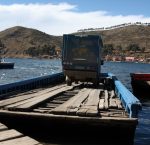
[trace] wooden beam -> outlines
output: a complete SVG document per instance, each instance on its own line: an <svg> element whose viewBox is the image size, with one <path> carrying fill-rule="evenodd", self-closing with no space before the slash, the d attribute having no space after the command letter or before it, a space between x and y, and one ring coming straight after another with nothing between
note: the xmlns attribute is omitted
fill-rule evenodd
<svg viewBox="0 0 150 145"><path fill-rule="evenodd" d="M110 98L109 101L109 108L116 108L117 110L118 107L116 103L116 99L112 98Z"/></svg>
<svg viewBox="0 0 150 145"><path fill-rule="evenodd" d="M39 96L35 98L30 99L30 101L23 104L15 107L15 109L20 110L28 111L29 110L35 106L47 100L48 99L49 99L55 96L56 95L57 95L66 91L69 90L73 89L73 86L66 86L61 88L50 92Z"/></svg>
<svg viewBox="0 0 150 145"><path fill-rule="evenodd" d="M97 116L98 114L98 108L99 100L100 90L98 89L92 89L90 93L89 94L89 98L88 96L87 100L80 108L77 112L77 115L86 116Z"/></svg>
<svg viewBox="0 0 150 145"><path fill-rule="evenodd" d="M106 90L104 90L105 95L105 99L104 108L107 110L109 106L108 105L108 98L109 100L108 91Z"/></svg>
<svg viewBox="0 0 150 145"><path fill-rule="evenodd" d="M7 126L3 125L5 124L0 123L0 131L7 130L8 129Z"/></svg>
<svg viewBox="0 0 150 145"><path fill-rule="evenodd" d="M71 113L71 114L75 112L76 114L76 112L78 109L78 108L81 104L87 97L89 93L91 90L89 89L82 89L80 92L67 101L61 105L52 110L52 113L57 114L65 114L69 113L67 114Z"/></svg>
<svg viewBox="0 0 150 145"><path fill-rule="evenodd" d="M117 99L115 100L118 107L118 109L123 109L122 103L121 102L119 98L115 98Z"/></svg>
<svg viewBox="0 0 150 145"><path fill-rule="evenodd" d="M19 132L13 129L10 130L1 131L0 134L0 145L1 143L1 142L7 140L19 137L22 137L24 135Z"/></svg>
<svg viewBox="0 0 150 145"><path fill-rule="evenodd" d="M36 97L41 95L52 91L63 87L66 85L62 84L64 85L59 85L54 87L39 91L40 92L33 93L29 92L29 94L23 95L16 97L14 97L9 99L3 100L4 101L0 102L0 106L1 108L11 104L11 105L14 104L13 106L15 106L15 102L16 103L26 100Z"/></svg>
<svg viewBox="0 0 150 145"><path fill-rule="evenodd" d="M99 104L99 110L104 110L105 107L104 106L105 99L100 99Z"/></svg>
<svg viewBox="0 0 150 145"><path fill-rule="evenodd" d="M39 143L39 142L27 136L23 137L22 137L14 139L8 140L1 142L0 143L2 145L38 145Z"/></svg>

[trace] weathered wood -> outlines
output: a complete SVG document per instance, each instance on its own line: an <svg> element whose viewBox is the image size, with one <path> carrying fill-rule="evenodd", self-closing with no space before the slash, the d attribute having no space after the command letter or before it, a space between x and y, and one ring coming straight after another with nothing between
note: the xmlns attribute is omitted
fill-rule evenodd
<svg viewBox="0 0 150 145"><path fill-rule="evenodd" d="M88 106L97 106L98 105L100 92L102 90L96 89L92 89L92 90L89 95L89 96L85 105Z"/></svg>
<svg viewBox="0 0 150 145"><path fill-rule="evenodd" d="M103 110L105 108L104 105L105 99L100 99L99 104L99 110Z"/></svg>
<svg viewBox="0 0 150 145"><path fill-rule="evenodd" d="M88 96L90 94L91 90L92 89L88 89L86 90L80 94L81 95L77 98L76 99L73 103L72 101L72 105L71 103L69 107L68 105L68 108L67 113L70 114L76 114L76 112L77 112L79 108Z"/></svg>
<svg viewBox="0 0 150 145"><path fill-rule="evenodd" d="M19 132L13 129L9 130L1 131L0 134L0 145L2 141L11 139L23 136L24 135Z"/></svg>
<svg viewBox="0 0 150 145"><path fill-rule="evenodd" d="M66 101L58 100L54 100L50 101L50 103L59 104L61 104L65 102Z"/></svg>
<svg viewBox="0 0 150 145"><path fill-rule="evenodd" d="M108 99L109 99L108 95L108 91L106 90L104 90L105 95L105 99L104 108L107 110L109 106L108 105Z"/></svg>
<svg viewBox="0 0 150 145"><path fill-rule="evenodd" d="M70 110L72 109L76 109L75 110L75 111L76 113L76 110L86 98L88 95L90 90L86 89L82 89L80 92L67 101L61 105L52 110L52 113L57 114L66 114L70 112L71 114L72 112L73 114L74 110Z"/></svg>
<svg viewBox="0 0 150 145"><path fill-rule="evenodd" d="M116 110L115 112L111 112L110 110L110 112L106 111L101 111L100 114L101 117L114 117L121 118L119 117L124 118L128 118L128 114L127 116L126 113L122 111L123 112L120 112Z"/></svg>
<svg viewBox="0 0 150 145"><path fill-rule="evenodd" d="M86 116L87 107L86 109L86 107L84 108L82 107L75 113L79 116Z"/></svg>
<svg viewBox="0 0 150 145"><path fill-rule="evenodd" d="M115 94L114 90L113 90L109 92L110 96L109 98L115 98Z"/></svg>
<svg viewBox="0 0 150 145"><path fill-rule="evenodd" d="M4 125L0 123L0 131L7 130L8 128Z"/></svg>
<svg viewBox="0 0 150 145"><path fill-rule="evenodd" d="M117 99L115 100L118 107L118 109L123 109L123 106L120 104L122 104L119 98L115 98Z"/></svg>
<svg viewBox="0 0 150 145"><path fill-rule="evenodd" d="M116 108L117 110L118 107L116 103L116 99L110 98L109 101L109 108Z"/></svg>
<svg viewBox="0 0 150 145"><path fill-rule="evenodd" d="M45 110L50 110L51 108L55 108L53 107L49 108L51 107L47 108L39 107L36 109Z"/></svg>
<svg viewBox="0 0 150 145"><path fill-rule="evenodd" d="M26 117L30 118L34 117L38 119L42 119L55 120L60 120L75 121L85 123L83 122L91 124L98 123L105 125L113 125L111 124L115 125L116 123L116 125L120 124L128 126L132 124L133 125L134 123L134 125L138 123L138 119L136 118L125 118L121 116L119 117L102 117L104 116L98 117L87 117L66 115L61 115L47 114L39 113L29 112L31 113L25 112L21 112L4 110L0 110L0 115L3 116L7 116L5 115L9 116L14 117L20 118L19 117L23 118L23 117L27 118ZM109 111L104 111L107 112Z"/></svg>
<svg viewBox="0 0 150 145"><path fill-rule="evenodd" d="M81 108L77 111L77 115L82 115L85 116L83 115L88 116L97 116L98 114L98 106L99 100L100 90L98 89L92 89L90 93L89 92L89 97L87 98L87 102L81 106Z"/></svg>
<svg viewBox="0 0 150 145"><path fill-rule="evenodd" d="M5 124L0 123L0 126L3 126Z"/></svg>
<svg viewBox="0 0 150 145"><path fill-rule="evenodd" d="M23 104L30 102L30 99L32 99L36 97L40 97L38 96L43 95L50 92L55 90L64 86L65 85L60 85L58 86L44 90L37 93L23 96L20 96L19 100L21 101L16 102L18 99L19 98L11 98L14 99L13 101L15 101L15 103L12 103L11 104L12 100L7 100L9 101L5 103L8 104L9 102L10 105L5 106L5 109L12 109L12 110L16 108L14 107L16 107ZM27 97L27 99L23 99L26 98Z"/></svg>
<svg viewBox="0 0 150 145"><path fill-rule="evenodd" d="M27 100L41 95L52 91L63 87L66 85L62 84L64 85L61 85L50 88L43 90L40 91L35 93L31 93L24 95L16 97L15 97L8 99L5 100L0 103L0 107L2 107L12 104L10 105L17 103L21 101Z"/></svg>
<svg viewBox="0 0 150 145"><path fill-rule="evenodd" d="M49 110L37 109L33 109L34 112L45 113L49 111L50 109Z"/></svg>
<svg viewBox="0 0 150 145"><path fill-rule="evenodd" d="M38 145L39 143L39 142L27 136L26 137L22 137L10 140L5 140L7 141L0 142L1 145Z"/></svg>
<svg viewBox="0 0 150 145"><path fill-rule="evenodd" d="M15 109L20 110L24 110L25 111L29 110L40 103L41 103L47 100L48 99L49 99L55 96L56 95L57 95L66 91L69 90L73 89L73 86L65 86L67 87L63 87L61 88L50 92L39 96L35 98L30 99L30 101L26 103L15 107Z"/></svg>
<svg viewBox="0 0 150 145"><path fill-rule="evenodd" d="M46 103L46 107L57 107L59 105L57 104Z"/></svg>
<svg viewBox="0 0 150 145"><path fill-rule="evenodd" d="M66 101L70 99L72 97L59 97L55 98L55 100Z"/></svg>

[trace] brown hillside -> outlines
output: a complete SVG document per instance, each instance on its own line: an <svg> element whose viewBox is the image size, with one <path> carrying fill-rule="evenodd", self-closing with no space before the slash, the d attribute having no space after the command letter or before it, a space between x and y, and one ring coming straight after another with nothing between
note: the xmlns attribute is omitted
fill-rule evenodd
<svg viewBox="0 0 150 145"><path fill-rule="evenodd" d="M1 32L0 33L0 48L4 50L0 52L6 57L33 57L58 56L60 51L62 47L62 36L53 36L34 29L24 28L25 27L16 26L18 27L13 27L8 29ZM150 58L150 26L138 25L132 25L121 28L117 28L110 30L97 31L83 32L79 32L75 34L96 34L101 35L104 43L104 50L108 47L109 50L113 45L113 52L109 52L110 54L114 55L119 54L123 54L127 56L134 56L139 57ZM136 50L130 48L136 45L140 49ZM106 50L104 54L108 53L108 50L107 53L106 53Z"/></svg>
<svg viewBox="0 0 150 145"><path fill-rule="evenodd" d="M50 48L49 49L53 48L56 50L60 50L61 48L62 42L61 37L52 36L37 30L33 29L17 26L5 30L1 32L0 33L0 39L4 46L3 50L1 53L6 57L28 57L32 56L32 52L30 51L31 53L28 52L28 50L32 50L34 51L38 49L39 51L39 52L46 48ZM33 56L40 56L40 54L34 54L33 52ZM42 55L46 55L45 53L42 53ZM46 54L48 55L50 54ZM53 51L54 53L54 50Z"/></svg>
<svg viewBox="0 0 150 145"><path fill-rule="evenodd" d="M139 44L140 47L147 47L145 48L150 49L150 26L145 26L139 25L141 26L135 25L130 25L132 26L128 26L120 28L112 29L113 30L96 31L84 32L84 34L97 34L102 36L104 43L105 44L110 44L110 43L114 45L114 46L121 45L124 47L128 46L128 44L133 43ZM81 31L80 33L82 33Z"/></svg>
<svg viewBox="0 0 150 145"><path fill-rule="evenodd" d="M116 51L117 50L117 53L118 54L120 53L120 49L119 51L118 49L120 45L123 50L124 50L125 55L130 55L135 56L139 57L137 56L143 55L143 57L150 57L150 26L138 25L133 25L124 27L120 28L116 28L111 30L95 31L83 32L78 32L78 34L96 34L101 35L105 46L106 45L112 44L115 51ZM129 46L134 45L132 44L137 44L135 45L139 46L140 51L136 52L136 54L132 52L129 52Z"/></svg>

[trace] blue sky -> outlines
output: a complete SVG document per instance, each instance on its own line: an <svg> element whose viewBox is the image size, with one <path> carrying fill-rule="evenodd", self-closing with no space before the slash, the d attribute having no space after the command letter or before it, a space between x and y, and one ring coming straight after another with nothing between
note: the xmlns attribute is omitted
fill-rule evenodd
<svg viewBox="0 0 150 145"><path fill-rule="evenodd" d="M38 29L47 33L55 35L61 35L64 33L69 33L79 30L77 29L96 27L105 27L119 24L124 23L140 21L144 23L146 22L150 22L150 11L149 13L150 0L108 0L52 0L0 0L0 31L10 27L17 25Z"/></svg>
<svg viewBox="0 0 150 145"><path fill-rule="evenodd" d="M137 15L141 14L145 16L150 16L149 5L150 7L150 0L108 0L110 1L106 0L0 0L0 4L4 4L23 3L27 4L30 3L51 3L56 4L60 3L65 2L72 4L74 4L78 6L78 11L93 11L97 10L108 11L110 14L115 15L121 14L124 15Z"/></svg>

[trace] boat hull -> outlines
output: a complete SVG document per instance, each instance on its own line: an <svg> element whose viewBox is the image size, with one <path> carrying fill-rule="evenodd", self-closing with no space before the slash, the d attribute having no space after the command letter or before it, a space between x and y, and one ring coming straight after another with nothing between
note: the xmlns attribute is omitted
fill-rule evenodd
<svg viewBox="0 0 150 145"><path fill-rule="evenodd" d="M150 88L150 74L146 73L134 73L130 74L131 76L131 83L133 91L133 92L135 95L136 96L139 98L148 99L150 95L150 90L149 92Z"/></svg>
<svg viewBox="0 0 150 145"><path fill-rule="evenodd" d="M1 62L0 65L0 69L13 69L14 67L14 63L6 62Z"/></svg>

